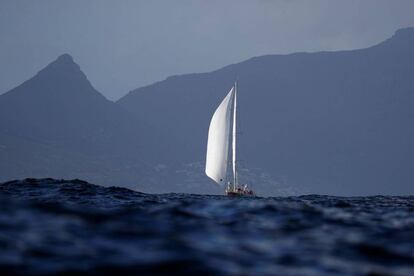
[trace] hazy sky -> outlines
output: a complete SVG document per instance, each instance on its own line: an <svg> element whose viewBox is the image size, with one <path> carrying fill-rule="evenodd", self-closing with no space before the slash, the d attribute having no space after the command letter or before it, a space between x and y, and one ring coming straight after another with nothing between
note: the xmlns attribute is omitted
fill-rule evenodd
<svg viewBox="0 0 414 276"><path fill-rule="evenodd" d="M128 1L124 0L103 1L69 0L32 1L0 0L0 93L5 92L27 79L62 53L70 53L97 89L110 99L117 99L131 90L176 74L209 71L259 55L311 51L361 48L373 45L391 36L397 28L414 26L414 1L408 0L273 0L227 0L205 0L201 1L169 0Z"/></svg>

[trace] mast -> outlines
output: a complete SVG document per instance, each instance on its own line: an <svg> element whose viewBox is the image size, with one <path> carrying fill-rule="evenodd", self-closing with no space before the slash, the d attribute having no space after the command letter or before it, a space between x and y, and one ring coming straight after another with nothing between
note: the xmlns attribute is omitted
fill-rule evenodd
<svg viewBox="0 0 414 276"><path fill-rule="evenodd" d="M237 186L237 180L236 161L236 127L237 107L237 82L235 82L234 89L233 109L233 121L232 140L232 153L233 177L233 181L234 191Z"/></svg>

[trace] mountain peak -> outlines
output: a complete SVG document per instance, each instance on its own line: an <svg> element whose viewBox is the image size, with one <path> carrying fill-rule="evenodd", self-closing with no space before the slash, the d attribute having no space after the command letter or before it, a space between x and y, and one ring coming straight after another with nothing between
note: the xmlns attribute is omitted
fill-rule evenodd
<svg viewBox="0 0 414 276"><path fill-rule="evenodd" d="M393 47L395 47L396 51L400 52L412 51L412 46L414 42L414 27L405 27L407 28L402 28L397 30L392 37L386 40L379 44L377 45L385 45Z"/></svg>
<svg viewBox="0 0 414 276"><path fill-rule="evenodd" d="M60 100L63 101L78 99L80 101L85 101L86 97L105 99L99 92L94 89L84 73L82 71L80 67L69 54L62 54L42 69L33 77L17 87L3 94L8 97L13 97L18 94L25 95L32 95L38 99L53 98L55 101L58 94Z"/></svg>
<svg viewBox="0 0 414 276"><path fill-rule="evenodd" d="M50 63L40 71L38 72L37 76L43 78L53 79L58 80L70 80L70 82L77 80L88 80L84 74L81 70L80 66L76 63L74 61L71 55L65 53L61 55L56 59Z"/></svg>
<svg viewBox="0 0 414 276"><path fill-rule="evenodd" d="M56 59L56 61L68 63L68 62L70 63L74 63L73 57L70 55L66 53L61 55Z"/></svg>
<svg viewBox="0 0 414 276"><path fill-rule="evenodd" d="M409 35L410 36L414 36L414 27L405 27L407 28L402 28L397 30L394 35L395 36L405 36Z"/></svg>
<svg viewBox="0 0 414 276"><path fill-rule="evenodd" d="M50 69L54 71L57 70L70 71L68 72L73 71L80 72L80 66L74 62L72 56L66 53L61 55L55 60L45 67L42 71Z"/></svg>

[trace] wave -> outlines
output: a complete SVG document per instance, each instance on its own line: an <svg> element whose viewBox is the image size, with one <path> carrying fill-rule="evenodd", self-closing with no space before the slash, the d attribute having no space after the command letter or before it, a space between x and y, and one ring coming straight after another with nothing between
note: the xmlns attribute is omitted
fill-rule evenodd
<svg viewBox="0 0 414 276"><path fill-rule="evenodd" d="M48 178L17 180L0 184L0 268L2 272L12 274L26 274L95 273L99 274L128 273L153 275L196 274L238 275L243 274L310 275L355 274L414 275L414 196L337 197L318 195L311 195L292 197L246 198L232 199L222 196L179 194L146 194L119 187L104 187L77 180L57 180Z"/></svg>

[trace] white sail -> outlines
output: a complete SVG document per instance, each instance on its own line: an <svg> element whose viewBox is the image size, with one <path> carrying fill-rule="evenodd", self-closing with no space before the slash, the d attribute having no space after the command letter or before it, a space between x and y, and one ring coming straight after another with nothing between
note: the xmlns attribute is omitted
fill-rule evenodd
<svg viewBox="0 0 414 276"><path fill-rule="evenodd" d="M211 120L209 128L206 161L206 167L205 172L209 177L219 184L224 184L226 179L228 156L228 149L231 120L230 122L231 114L231 110L234 92L234 87L233 87L216 110Z"/></svg>
<svg viewBox="0 0 414 276"><path fill-rule="evenodd" d="M234 101L233 108L233 122L232 141L232 157L233 175L233 183L234 187L238 185L237 180L236 161L236 128L237 108L237 83L235 83L234 90L234 98L233 103Z"/></svg>

